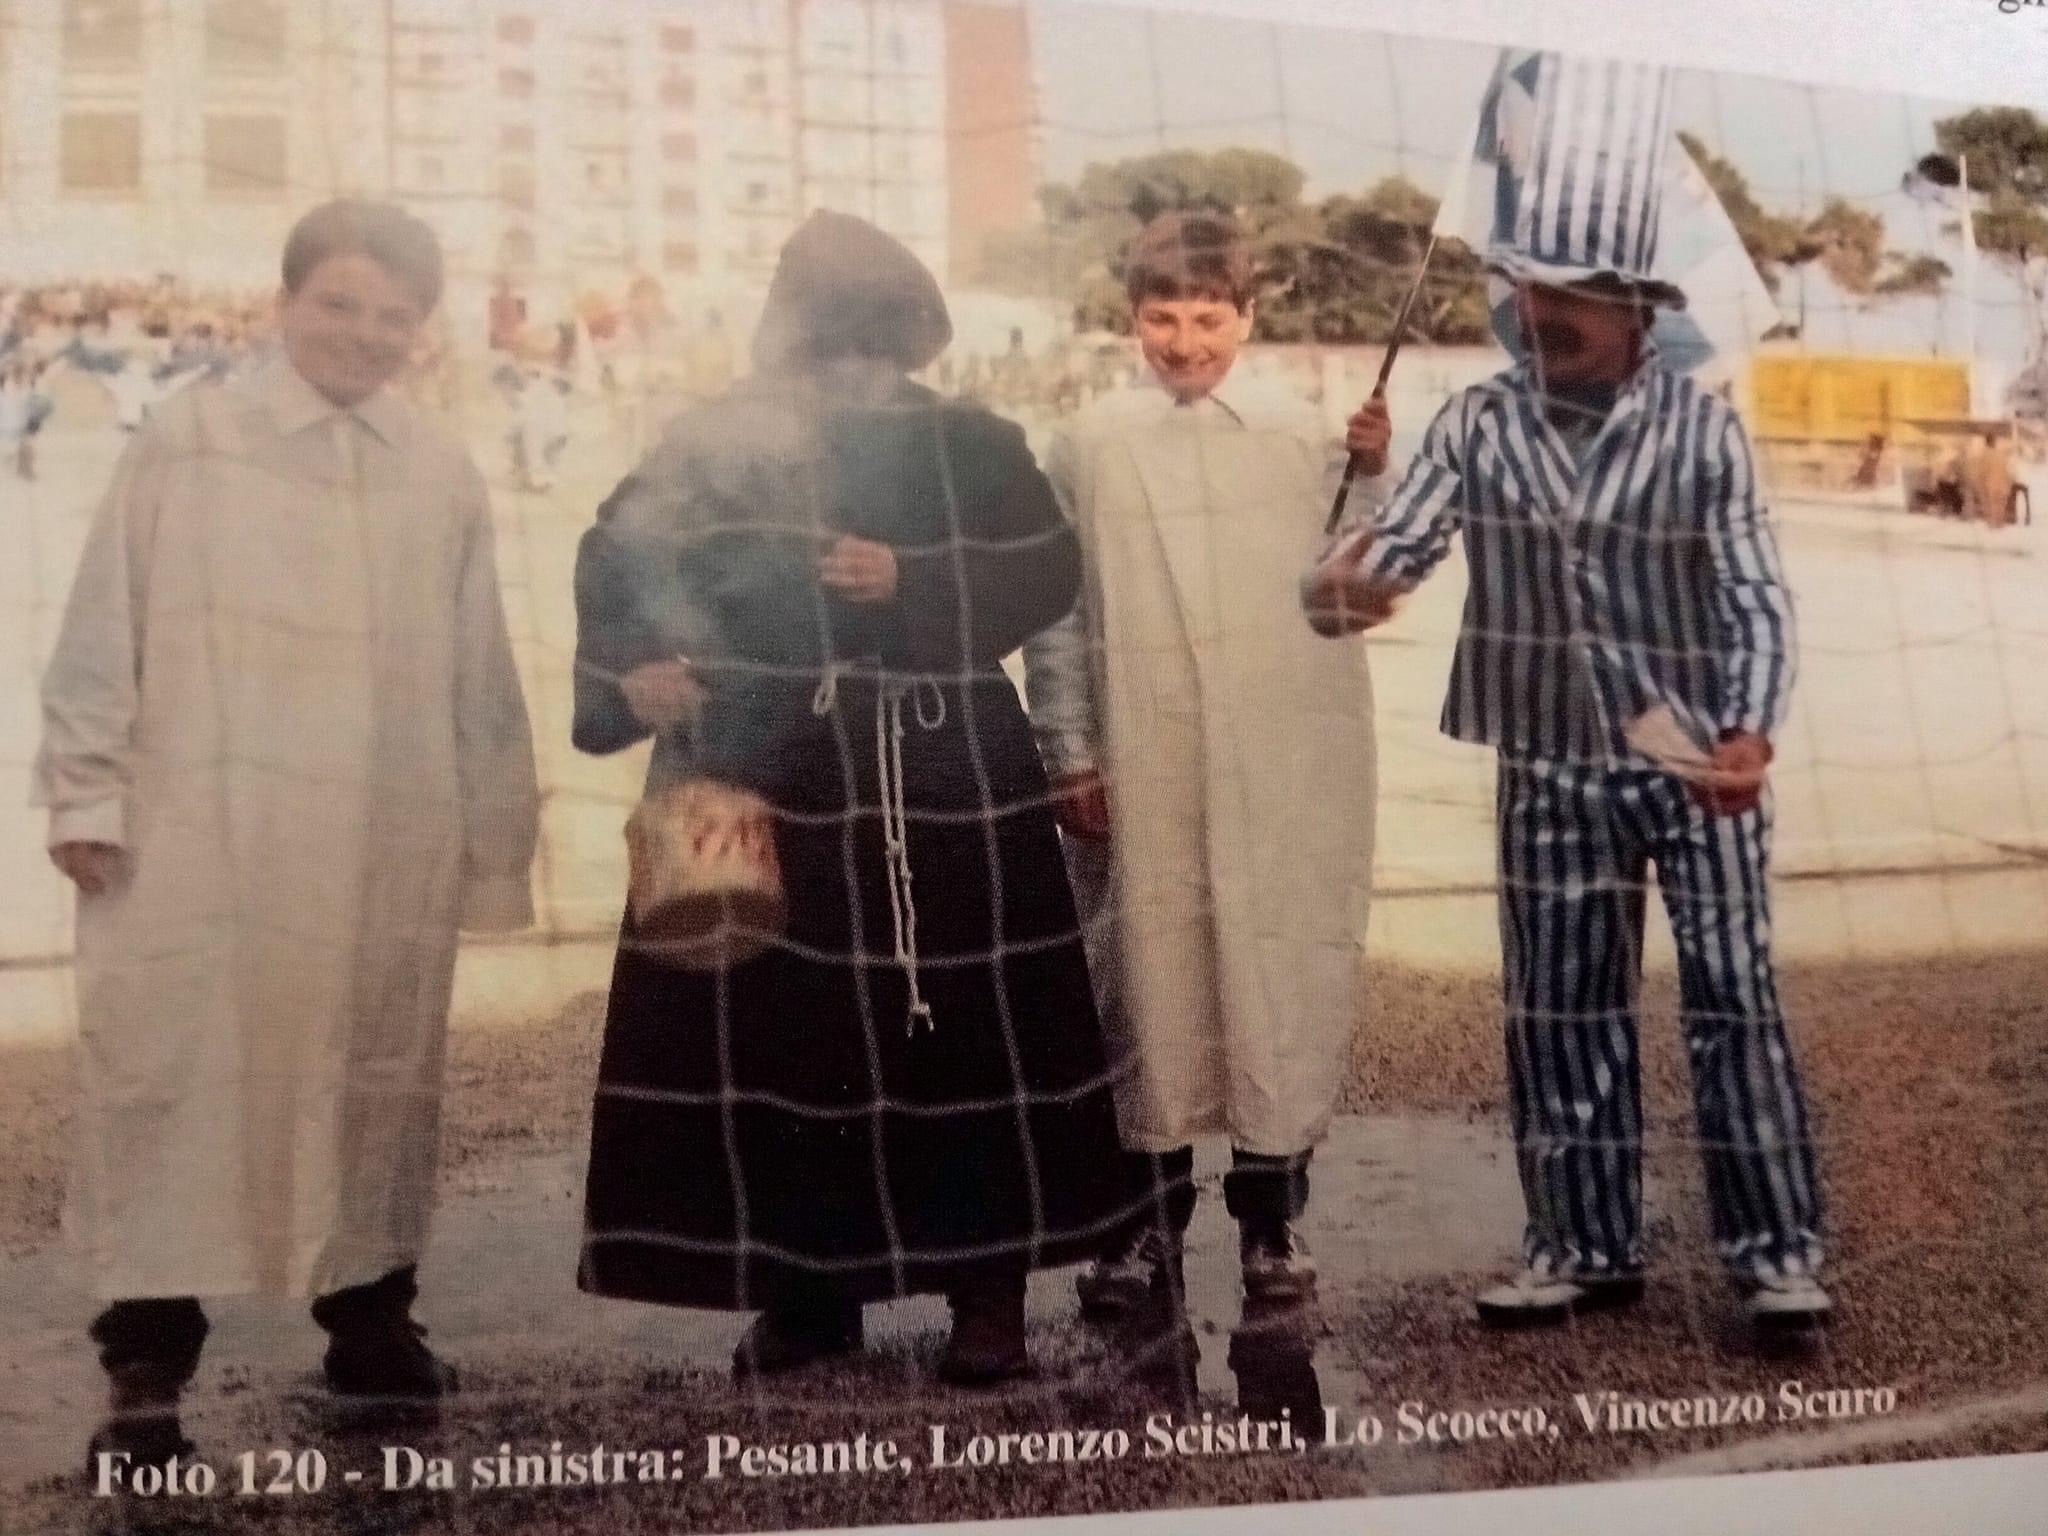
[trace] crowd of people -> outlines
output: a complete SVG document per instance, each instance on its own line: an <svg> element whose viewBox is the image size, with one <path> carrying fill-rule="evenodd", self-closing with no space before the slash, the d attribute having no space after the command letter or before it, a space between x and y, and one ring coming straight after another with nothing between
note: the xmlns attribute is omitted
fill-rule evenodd
<svg viewBox="0 0 2048 1536"><path fill-rule="evenodd" d="M0 285L0 447L19 478L35 478L37 438L56 410L55 373L67 368L98 381L112 403L114 424L125 433L137 430L152 406L188 383L202 379L222 380L245 368L272 344L274 305L266 295L193 287L167 275L148 281L70 282L41 285Z"/></svg>
<svg viewBox="0 0 2048 1536"><path fill-rule="evenodd" d="M444 315L425 325L397 385L416 402L462 422L477 390L501 412L507 476L520 490L551 491L581 406L636 451L648 446L676 413L721 394L743 370L743 359L724 313L712 307L679 317L655 281L635 278L618 295L594 286L567 302L545 307L510 277L499 278L488 298L482 358L466 355ZM0 455L20 478L34 478L38 436L59 411L58 379L67 368L103 389L117 430L132 433L161 401L194 380L222 380L244 373L274 349L277 299L274 290L204 287L165 274L154 279L0 285ZM1004 350L953 349L920 373L920 380L939 392L1033 421L1053 419L1130 380L1134 363L1127 338L1062 336L1033 351L1016 329Z"/></svg>

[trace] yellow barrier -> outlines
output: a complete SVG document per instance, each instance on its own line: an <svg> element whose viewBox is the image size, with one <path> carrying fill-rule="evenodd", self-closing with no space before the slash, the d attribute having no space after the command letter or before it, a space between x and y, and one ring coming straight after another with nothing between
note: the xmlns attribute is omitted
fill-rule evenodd
<svg viewBox="0 0 2048 1536"><path fill-rule="evenodd" d="M1930 435L1910 423L1934 420L1961 421L1970 418L1971 394L1968 363L1960 361L1905 358L1765 356L1754 360L1750 377L1751 421L1759 436L1768 439L1816 442L1863 442L1878 432L1893 442L1918 442Z"/></svg>

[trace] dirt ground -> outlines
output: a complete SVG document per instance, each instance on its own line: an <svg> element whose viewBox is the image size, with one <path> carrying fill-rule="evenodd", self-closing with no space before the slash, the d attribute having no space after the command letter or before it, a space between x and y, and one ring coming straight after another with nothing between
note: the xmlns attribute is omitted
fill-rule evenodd
<svg viewBox="0 0 2048 1536"><path fill-rule="evenodd" d="M1317 1402L1393 1415L1399 1400L1426 1395L1432 1405L1544 1404L1569 1430L1554 1440L1278 1456L1198 1457L938 1474L669 1482L637 1488L213 1500L174 1508L88 1500L69 1479L0 1495L0 1528L12 1531L611 1532L750 1529L1131 1509L1558 1483L1641 1474L1685 1457L1693 1471L1734 1447L1791 1465L2048 1449L2048 1244L2048 1192L2040 1177L2048 1098L2048 951L1950 961L1792 967L1784 980L1821 1132L1842 1314L1826 1338L1793 1356L1762 1357L1738 1327L1708 1253L1672 988L1652 980L1646 1041L1658 1271L1643 1307L1548 1334L1484 1336L1471 1321L1469 1294L1483 1273L1439 1274L1366 1289L1326 1275L1321 1318L1301 1321L1300 1358L1279 1347L1281 1396L1310 1420ZM800 1374L764 1408L708 1364L675 1364L543 1342L469 1365L458 1440L463 1457L498 1446L697 1446L712 1432L780 1440L866 1433L922 1447L935 1420L980 1433L1074 1424L1141 1426L1150 1411L1236 1413L1229 1395L1178 1370L1170 1348L1135 1354L1065 1318L1033 1340L1041 1369L1027 1390L984 1398L931 1388L926 1372L936 1340L891 1344L854 1364ZM578 1146L595 1059L600 1005L591 997L538 1025L457 1033L443 1171L451 1200L485 1190L529 1156ZM1424 1113L1495 1125L1504 1117L1494 982L1377 968L1344 1108L1367 1116ZM1870 1421L1644 1435L1580 1433L1572 1396L1775 1393L1793 1378L1811 1387L1891 1387L1899 1422L1880 1439L1857 1438ZM68 1072L59 1053L21 1050L6 1057L0 1095L9 1158L0 1179L0 1242L17 1254L52 1241L60 1187ZM238 1396L238 1444L317 1444L371 1466L377 1447L323 1425L317 1394L287 1386ZM2004 1394L2017 1406L1972 1418L1966 1406ZM404 1441L431 1452L434 1433Z"/></svg>

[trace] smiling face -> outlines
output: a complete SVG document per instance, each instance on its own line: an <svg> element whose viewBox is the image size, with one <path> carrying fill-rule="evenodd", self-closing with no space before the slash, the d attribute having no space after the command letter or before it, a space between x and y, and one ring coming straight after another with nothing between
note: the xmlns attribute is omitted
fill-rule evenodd
<svg viewBox="0 0 2048 1536"><path fill-rule="evenodd" d="M352 407L368 397L403 369L427 316L417 296L405 282L367 254L351 252L331 255L309 270L297 288L280 295L277 319L284 348L293 366L319 393L337 406Z"/></svg>
<svg viewBox="0 0 2048 1536"><path fill-rule="evenodd" d="M1252 329L1253 315L1249 304L1242 310L1227 300L1200 297L1174 299L1143 297L1135 305L1134 326L1143 356L1172 396L1185 403L1204 398L1220 385L1235 362Z"/></svg>

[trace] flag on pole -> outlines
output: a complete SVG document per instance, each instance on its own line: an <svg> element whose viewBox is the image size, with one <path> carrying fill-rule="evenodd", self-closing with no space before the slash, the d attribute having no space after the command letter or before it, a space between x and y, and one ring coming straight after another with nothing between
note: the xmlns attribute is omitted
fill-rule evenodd
<svg viewBox="0 0 2048 1536"><path fill-rule="evenodd" d="M1438 231L1465 240L1496 274L1491 291L1495 332L1514 355L1523 355L1512 299L1513 283L1532 279L1568 283L1608 274L1634 283L1659 306L1654 334L1664 365L1685 372L1719 352L1745 353L1780 320L1779 313L1720 202L1677 137L1673 123L1673 76L1669 68L1629 62L1570 59L1545 51L1505 49L1481 106L1469 164L1451 177L1439 214Z"/></svg>
<svg viewBox="0 0 2048 1536"><path fill-rule="evenodd" d="M1967 155L1959 155L1957 159L1958 183L1956 198L1958 205L1962 252L1961 297L1963 312L1964 355L1969 366L1972 416L1979 419L1995 414L1978 354L1978 281L1979 253Z"/></svg>

